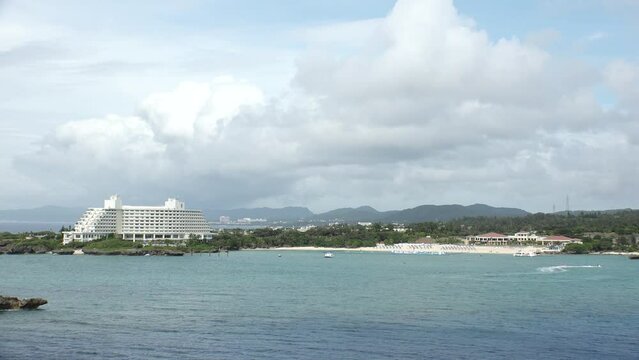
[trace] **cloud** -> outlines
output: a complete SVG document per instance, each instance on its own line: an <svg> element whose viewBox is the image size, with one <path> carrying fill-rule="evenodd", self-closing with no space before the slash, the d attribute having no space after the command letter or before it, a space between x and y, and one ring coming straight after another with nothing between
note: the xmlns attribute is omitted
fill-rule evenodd
<svg viewBox="0 0 639 360"><path fill-rule="evenodd" d="M130 116L111 115L101 118L70 121L58 127L51 136L44 139L36 153L20 157L15 165L25 173L39 177L51 172L56 173L58 181L81 185L79 189L72 186L66 187L87 195L91 188L103 193L116 192L131 194L136 190L150 195L142 200L152 200L158 193L171 194L179 192L186 196L194 197L204 189L226 184L227 190L214 196L230 201L228 194L235 194L240 200L252 194L252 190L240 187L235 192L228 189L245 176L257 176L268 167L270 151L278 151L283 145L274 137L270 140L265 127L254 133L250 123L258 117L250 115L252 107L263 106L263 96L260 90L251 84L228 77L220 77L209 83L182 82L174 91L152 94L142 102L136 115ZM245 179L259 188L268 181ZM269 184L268 189L276 188L275 184ZM242 197L238 192L246 192ZM235 119L231 127L230 120Z"/></svg>
<svg viewBox="0 0 639 360"><path fill-rule="evenodd" d="M263 96L261 90L251 85L238 82L229 77L222 77L214 80L212 84L201 84L190 82L180 84L174 91L149 95L140 108L141 116L148 120L156 135L166 139L174 139L193 140L194 136L209 137L214 137L218 135L221 128L225 126L232 118L238 115L242 106L263 104Z"/></svg>
<svg viewBox="0 0 639 360"><path fill-rule="evenodd" d="M256 84L226 76L208 82L184 81L173 90L149 94L133 115L112 115L101 118L72 121L58 127L32 154L20 156L16 164L23 173L39 179L45 174L57 180L59 199L117 192L131 199L151 202L175 193L198 205L208 207L307 205L317 210L343 206L369 204L383 209L407 207L427 203L485 203L523 207L530 210L545 210L568 194L584 207L633 205L638 200L630 180L636 173L637 146L625 132L637 130L626 117L635 116L637 67L627 62L612 62L603 73L573 59L559 59L534 44L514 37L492 40L474 21L458 13L451 0L401 0L385 18L313 28L303 33L307 50L298 58L292 83L282 93L266 95ZM602 80L616 92L624 109L602 110L593 91Z"/></svg>
<svg viewBox="0 0 639 360"><path fill-rule="evenodd" d="M603 39L607 37L607 34L603 32L599 31L600 32L596 32L589 35L585 38L588 41L597 41Z"/></svg>
<svg viewBox="0 0 639 360"><path fill-rule="evenodd" d="M608 65L604 70L604 76L605 84L609 86L620 100L622 108L629 110L631 109L637 111L639 102L639 64L635 64L622 60L617 60L608 64Z"/></svg>
<svg viewBox="0 0 639 360"><path fill-rule="evenodd" d="M377 97L386 99L411 93L444 99L482 96L488 100L496 100L508 96L521 84L534 79L540 74L548 57L544 52L532 47L523 46L517 39L502 39L495 43L490 42L485 32L476 29L471 21L459 16L450 1L400 1L384 21L372 25L370 31L377 34L369 47L376 50L350 56L320 57L313 53L302 59L296 79L307 91L320 95L330 94L336 97Z"/></svg>

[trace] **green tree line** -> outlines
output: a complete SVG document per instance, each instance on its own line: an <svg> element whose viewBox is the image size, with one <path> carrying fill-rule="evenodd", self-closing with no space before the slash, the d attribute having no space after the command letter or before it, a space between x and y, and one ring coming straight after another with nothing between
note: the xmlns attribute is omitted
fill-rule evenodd
<svg viewBox="0 0 639 360"><path fill-rule="evenodd" d="M561 235L582 239L584 243L580 245L570 245L565 249L570 252L579 253L598 251L636 251L639 237L639 210L628 210L615 212L596 212L561 214L533 214L522 217L508 217L504 218L486 217L466 218L442 222L425 222L406 225L404 232L394 231L395 225L377 223L367 227L358 225L339 224L330 226L318 226L303 232L290 228L265 228L250 230L233 229L219 232L213 239L208 241L191 238L185 245L185 249L195 251L208 251L279 247L294 247L305 246L353 248L374 246L378 243L391 244L414 241L425 236L430 236L434 242L445 243L460 242L464 237L493 231L508 234L523 231L536 231L540 235ZM46 232L13 234L0 231L0 242L17 241L24 245L35 244L48 248L61 247L62 233ZM127 242L112 236L99 246L126 246Z"/></svg>

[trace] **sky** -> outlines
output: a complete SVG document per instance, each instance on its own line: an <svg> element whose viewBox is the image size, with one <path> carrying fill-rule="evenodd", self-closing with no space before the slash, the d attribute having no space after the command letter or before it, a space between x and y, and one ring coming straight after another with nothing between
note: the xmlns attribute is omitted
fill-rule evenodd
<svg viewBox="0 0 639 360"><path fill-rule="evenodd" d="M110 194L121 194L126 205L159 204L172 195L185 200L188 207L215 208L305 206L318 213L335 208L368 205L383 210L408 208L424 204L485 204L520 208L533 212L563 210L568 196L571 209L639 208L639 2L628 0L485 0L401 0L259 1L255 0L165 1L0 1L0 209L27 208L48 205L98 207Z"/></svg>

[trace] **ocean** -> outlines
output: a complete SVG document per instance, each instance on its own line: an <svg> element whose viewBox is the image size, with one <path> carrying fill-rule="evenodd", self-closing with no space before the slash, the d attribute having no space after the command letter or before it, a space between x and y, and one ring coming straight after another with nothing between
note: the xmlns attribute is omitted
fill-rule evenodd
<svg viewBox="0 0 639 360"><path fill-rule="evenodd" d="M325 259L320 251L277 251L244 251L221 254L166 257L0 255L0 294L24 297L44 297L50 302L39 310L0 312L0 359L425 359L638 359L639 330L639 263L620 256L544 256L525 258L501 255L398 255L383 253L334 252L335 258Z"/></svg>

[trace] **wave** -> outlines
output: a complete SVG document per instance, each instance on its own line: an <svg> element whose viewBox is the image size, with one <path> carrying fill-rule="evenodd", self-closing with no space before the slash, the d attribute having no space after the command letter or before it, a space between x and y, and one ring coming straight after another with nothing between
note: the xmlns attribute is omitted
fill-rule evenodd
<svg viewBox="0 0 639 360"><path fill-rule="evenodd" d="M557 265L559 266L555 266L541 267L536 269L541 272L546 273L565 272L572 268L600 268L603 266L599 265Z"/></svg>

